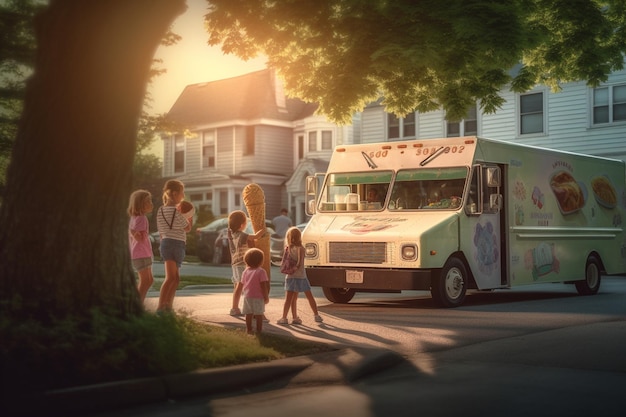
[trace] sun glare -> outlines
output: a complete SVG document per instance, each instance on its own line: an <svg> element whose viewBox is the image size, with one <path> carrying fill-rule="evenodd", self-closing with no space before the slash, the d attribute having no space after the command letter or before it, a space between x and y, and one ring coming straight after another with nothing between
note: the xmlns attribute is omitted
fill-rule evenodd
<svg viewBox="0 0 626 417"><path fill-rule="evenodd" d="M167 71L155 79L150 87L150 92L153 99L151 113L163 113L167 112L187 85L229 78L266 68L266 58L257 58L247 61L243 61L233 55L225 55L219 47L210 47L207 42L208 35L204 28L203 18L207 10L207 0L187 0L188 10L174 22L172 30L183 38L177 45L167 47L161 46L157 51L154 57L162 60L160 66Z"/></svg>

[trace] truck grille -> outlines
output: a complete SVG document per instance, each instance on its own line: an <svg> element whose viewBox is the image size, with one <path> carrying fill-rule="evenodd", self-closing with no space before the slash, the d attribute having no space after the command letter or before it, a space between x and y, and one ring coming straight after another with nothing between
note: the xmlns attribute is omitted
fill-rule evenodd
<svg viewBox="0 0 626 417"><path fill-rule="evenodd" d="M384 264L386 261L386 248L387 244L384 242L329 242L329 263L356 263L379 264Z"/></svg>

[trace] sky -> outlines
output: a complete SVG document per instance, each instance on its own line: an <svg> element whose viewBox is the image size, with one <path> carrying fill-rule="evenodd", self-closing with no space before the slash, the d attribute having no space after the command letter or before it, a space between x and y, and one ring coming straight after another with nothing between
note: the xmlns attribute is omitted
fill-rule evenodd
<svg viewBox="0 0 626 417"><path fill-rule="evenodd" d="M173 46L166 47L162 46L157 50L155 57L164 60L159 66L167 70L165 74L156 77L149 89L153 99L152 107L149 113L167 113L187 85L229 78L260 70L265 68L265 58L257 58L247 61L243 61L233 55L225 55L218 46L212 47L208 46L208 35L204 27L204 22L203 18L207 11L207 0L187 0L187 11L175 20L172 27L173 32L181 36L182 40Z"/></svg>

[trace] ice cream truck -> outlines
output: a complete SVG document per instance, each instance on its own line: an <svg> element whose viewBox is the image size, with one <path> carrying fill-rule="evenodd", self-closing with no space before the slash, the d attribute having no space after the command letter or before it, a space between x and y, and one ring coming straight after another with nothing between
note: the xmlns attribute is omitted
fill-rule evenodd
<svg viewBox="0 0 626 417"><path fill-rule="evenodd" d="M336 146L326 173L306 178L307 210L312 217L303 233L306 272L312 285L321 287L328 300L338 303L348 303L356 292L400 292L404 290L430 290L434 301L445 308L462 305L468 291L503 289L521 285L555 282L573 284L580 295L590 295L598 292L602 275L620 275L626 272L626 237L624 230L626 207L625 165L623 161L546 149L478 137L462 137Z"/></svg>

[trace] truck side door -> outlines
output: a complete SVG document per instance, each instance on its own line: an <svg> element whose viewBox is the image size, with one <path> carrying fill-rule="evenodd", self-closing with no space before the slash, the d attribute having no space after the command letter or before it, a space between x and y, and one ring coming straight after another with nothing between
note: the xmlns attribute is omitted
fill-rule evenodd
<svg viewBox="0 0 626 417"><path fill-rule="evenodd" d="M503 226L501 222L502 196L500 192L502 171L497 165L483 164L473 166L466 202L465 211L468 221L461 231L461 245L464 252L478 288L483 289L497 288L501 287L502 266L502 240Z"/></svg>

